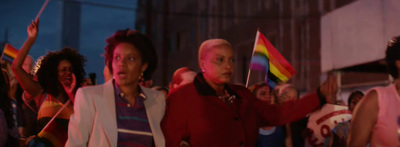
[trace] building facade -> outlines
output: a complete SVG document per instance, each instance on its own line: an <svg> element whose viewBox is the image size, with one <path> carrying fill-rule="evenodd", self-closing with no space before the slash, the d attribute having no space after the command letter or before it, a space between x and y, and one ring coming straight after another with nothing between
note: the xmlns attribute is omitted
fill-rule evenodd
<svg viewBox="0 0 400 147"><path fill-rule="evenodd" d="M326 73L321 73L320 54L320 22L321 16L333 10L353 2L355 0L328 0L320 1L298 0L254 0L250 1L238 0L204 0L200 1L192 0L139 0L138 19L136 26L138 30L140 30L150 36L156 45L159 61L159 65L154 77L155 85L167 85L174 71L178 68L185 66L191 67L199 71L197 60L197 52L200 45L203 41L213 38L221 38L225 39L231 43L233 47L235 55L235 77L233 82L237 84L245 84L247 80L247 76L253 48L256 31L260 30L266 37L282 54L292 65L298 73L288 82L293 84L301 91L307 91L317 88L320 84L321 75L326 75ZM264 77L261 73L251 72L249 85L263 81Z"/></svg>

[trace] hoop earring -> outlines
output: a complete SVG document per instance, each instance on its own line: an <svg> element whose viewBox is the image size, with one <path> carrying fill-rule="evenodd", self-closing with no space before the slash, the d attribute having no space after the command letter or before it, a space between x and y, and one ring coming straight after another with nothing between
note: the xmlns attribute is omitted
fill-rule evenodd
<svg viewBox="0 0 400 147"><path fill-rule="evenodd" d="M139 77L139 80L141 80L143 76L143 71Z"/></svg>

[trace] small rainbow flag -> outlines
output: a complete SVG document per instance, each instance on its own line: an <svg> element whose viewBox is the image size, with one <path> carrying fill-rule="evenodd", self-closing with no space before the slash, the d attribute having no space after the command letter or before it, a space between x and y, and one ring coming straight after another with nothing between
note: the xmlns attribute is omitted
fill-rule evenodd
<svg viewBox="0 0 400 147"><path fill-rule="evenodd" d="M268 85L273 88L280 83L288 81L296 72L294 69L288 62L264 36L264 35L257 31L257 32L253 54L250 65L250 69L258 71L262 71L266 73L265 79Z"/></svg>
<svg viewBox="0 0 400 147"><path fill-rule="evenodd" d="M11 44L6 43L2 53L1 58L2 59L8 62L12 63L14 59L15 59L18 54L19 50L10 45Z"/></svg>

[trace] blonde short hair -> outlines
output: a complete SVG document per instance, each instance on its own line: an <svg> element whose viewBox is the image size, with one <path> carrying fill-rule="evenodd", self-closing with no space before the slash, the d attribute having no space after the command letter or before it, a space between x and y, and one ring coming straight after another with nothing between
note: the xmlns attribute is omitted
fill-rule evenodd
<svg viewBox="0 0 400 147"><path fill-rule="evenodd" d="M200 60L204 59L204 58L209 51L215 48L220 48L218 47L226 46L231 48L232 47L230 43L227 41L223 39L209 39L205 41L201 44L201 45L199 49L198 55L198 59L200 63Z"/></svg>

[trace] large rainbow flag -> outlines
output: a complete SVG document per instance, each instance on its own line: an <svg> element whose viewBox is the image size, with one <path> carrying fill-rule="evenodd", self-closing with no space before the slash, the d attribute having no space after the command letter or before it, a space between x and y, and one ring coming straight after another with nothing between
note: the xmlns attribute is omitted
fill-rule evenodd
<svg viewBox="0 0 400 147"><path fill-rule="evenodd" d="M265 79L268 85L273 88L279 84L279 83L288 81L296 72L292 66L289 63L264 36L264 35L257 31L257 32L253 54L250 65L250 69L265 72Z"/></svg>
<svg viewBox="0 0 400 147"><path fill-rule="evenodd" d="M1 59L6 61L12 63L14 59L15 59L18 54L19 50L10 45L11 44L6 43L1 56Z"/></svg>

